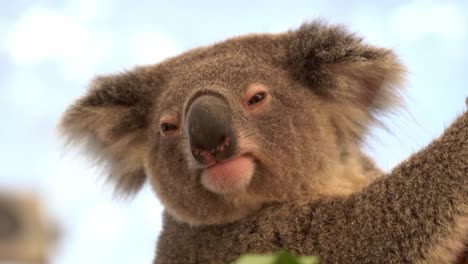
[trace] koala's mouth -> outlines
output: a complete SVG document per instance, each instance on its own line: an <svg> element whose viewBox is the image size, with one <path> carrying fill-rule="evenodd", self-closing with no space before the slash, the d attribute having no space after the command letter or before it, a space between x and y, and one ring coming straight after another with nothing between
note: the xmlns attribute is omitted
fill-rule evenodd
<svg viewBox="0 0 468 264"><path fill-rule="evenodd" d="M205 168L202 172L201 177L201 181L204 187L213 192L220 194L225 194L235 192L247 187L250 182L255 170L255 163L253 158L248 154L243 154L224 161L219 161Z"/></svg>

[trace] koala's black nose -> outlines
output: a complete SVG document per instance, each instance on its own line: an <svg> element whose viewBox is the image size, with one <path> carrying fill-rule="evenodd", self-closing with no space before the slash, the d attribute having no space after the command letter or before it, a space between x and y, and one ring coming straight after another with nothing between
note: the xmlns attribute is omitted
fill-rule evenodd
<svg viewBox="0 0 468 264"><path fill-rule="evenodd" d="M187 111L186 124L187 132L192 154L195 159L202 164L206 165L211 164L217 160L224 160L230 158L234 153L236 145L236 139L232 127L231 111L227 102L217 96L211 95L202 95L194 100Z"/></svg>

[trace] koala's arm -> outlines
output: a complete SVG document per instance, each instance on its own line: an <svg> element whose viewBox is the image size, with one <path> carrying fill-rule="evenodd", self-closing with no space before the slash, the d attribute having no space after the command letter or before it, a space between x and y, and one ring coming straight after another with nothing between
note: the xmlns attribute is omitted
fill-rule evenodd
<svg viewBox="0 0 468 264"><path fill-rule="evenodd" d="M301 255L315 255L320 257L322 263L452 263L463 250L463 244L468 237L468 112L464 112L439 138L395 168L389 175L378 180L361 192L346 198L335 198L312 202L278 204L269 206L255 215L229 225L194 227L175 222L169 215L165 216L164 230L159 240L155 263L228 263L238 258L240 254L273 252L284 248Z"/></svg>

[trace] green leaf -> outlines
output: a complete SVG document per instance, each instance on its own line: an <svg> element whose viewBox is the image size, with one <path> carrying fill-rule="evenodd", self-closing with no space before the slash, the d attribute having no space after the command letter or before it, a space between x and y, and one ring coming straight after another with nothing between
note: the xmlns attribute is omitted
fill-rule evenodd
<svg viewBox="0 0 468 264"><path fill-rule="evenodd" d="M273 264L275 260L275 256L271 255L244 255L238 259L234 264Z"/></svg>
<svg viewBox="0 0 468 264"><path fill-rule="evenodd" d="M274 255L250 255L252 254L245 255L239 258L234 264L319 264L317 257L295 257L286 251L281 251Z"/></svg>
<svg viewBox="0 0 468 264"><path fill-rule="evenodd" d="M286 251L279 251L281 252L277 253L276 258L273 264L300 264L296 258L292 255Z"/></svg>

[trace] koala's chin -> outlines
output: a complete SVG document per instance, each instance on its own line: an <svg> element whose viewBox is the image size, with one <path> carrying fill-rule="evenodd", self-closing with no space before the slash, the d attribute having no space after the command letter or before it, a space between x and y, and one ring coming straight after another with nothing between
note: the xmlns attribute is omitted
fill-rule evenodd
<svg viewBox="0 0 468 264"><path fill-rule="evenodd" d="M218 164L198 172L195 177L200 182L192 192L183 195L189 201L177 199L171 195L167 195L158 188L158 183L154 182L155 177L150 177L152 183L153 189L164 205L167 212L178 221L192 225L202 225L225 224L234 222L258 211L267 201L259 196L251 193L250 188L251 181L254 176L254 172L255 164L252 158L240 156L232 160L226 161L225 164ZM235 165L241 167L230 168Z"/></svg>

